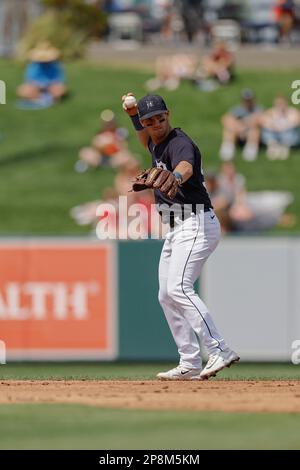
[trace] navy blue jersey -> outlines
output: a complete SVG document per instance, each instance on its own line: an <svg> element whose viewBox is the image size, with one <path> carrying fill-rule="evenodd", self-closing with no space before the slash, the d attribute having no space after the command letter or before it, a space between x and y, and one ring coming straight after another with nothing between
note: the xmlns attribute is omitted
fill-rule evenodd
<svg viewBox="0 0 300 470"><path fill-rule="evenodd" d="M152 156L152 166L166 169L173 172L177 165L182 161L188 161L193 167L193 174L186 182L181 185L177 194L174 199L170 199L159 190L154 190L156 204L166 204L170 205L175 203L180 205L189 204L189 205L202 204L206 208L211 208L212 205L204 183L204 177L202 171L202 164L200 151L194 142L179 128L174 128L169 134L165 140L159 144L155 145L149 137L148 146Z"/></svg>

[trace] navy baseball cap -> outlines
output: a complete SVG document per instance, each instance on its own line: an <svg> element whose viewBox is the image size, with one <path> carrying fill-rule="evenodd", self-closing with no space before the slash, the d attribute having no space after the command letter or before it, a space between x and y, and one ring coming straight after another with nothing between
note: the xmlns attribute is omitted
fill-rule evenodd
<svg viewBox="0 0 300 470"><path fill-rule="evenodd" d="M163 113L168 111L166 104L162 97L158 95L147 95L142 98L139 101L137 105L138 109L138 113L139 119L147 119L155 115Z"/></svg>

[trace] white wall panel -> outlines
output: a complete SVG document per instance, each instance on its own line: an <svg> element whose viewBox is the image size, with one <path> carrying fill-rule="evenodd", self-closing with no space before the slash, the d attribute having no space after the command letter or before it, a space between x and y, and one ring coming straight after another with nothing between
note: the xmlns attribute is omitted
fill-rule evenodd
<svg viewBox="0 0 300 470"><path fill-rule="evenodd" d="M293 239L283 238L234 237L223 240L215 252L208 261L202 279L202 296L208 305L219 329L231 347L237 350L245 360L290 360L291 348L291 332L297 327L299 332L300 320L294 321L296 305L300 298L298 291L296 301L294 292L296 284L300 285L300 252L295 256L293 270L291 263L292 251L294 250ZM296 274L298 278L298 284L294 278Z"/></svg>

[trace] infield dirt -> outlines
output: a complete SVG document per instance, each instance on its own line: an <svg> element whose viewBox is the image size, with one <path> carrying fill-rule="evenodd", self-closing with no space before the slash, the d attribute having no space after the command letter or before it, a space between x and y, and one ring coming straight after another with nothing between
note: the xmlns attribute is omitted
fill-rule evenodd
<svg viewBox="0 0 300 470"><path fill-rule="evenodd" d="M73 403L112 408L156 410L215 411L240 412L287 412L300 413L300 381L207 381L192 382L188 381L176 382L109 380L102 381L92 380L82 380L66 381L62 380L36 381L14 381L0 381L0 403L4 404L15 403Z"/></svg>

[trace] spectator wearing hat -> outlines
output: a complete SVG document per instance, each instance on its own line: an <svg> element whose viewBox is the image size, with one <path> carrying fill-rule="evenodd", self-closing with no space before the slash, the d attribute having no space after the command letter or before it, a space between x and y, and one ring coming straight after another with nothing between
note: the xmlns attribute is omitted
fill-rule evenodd
<svg viewBox="0 0 300 470"><path fill-rule="evenodd" d="M66 94L65 75L59 59L60 55L60 51L48 42L44 42L39 44L33 49L29 51L28 56L30 61L26 68L25 75L25 81L17 90L17 95L21 98L33 101L41 99L44 96L49 95L53 101L58 101Z"/></svg>
<svg viewBox="0 0 300 470"><path fill-rule="evenodd" d="M223 138L219 153L222 160L231 160L234 156L236 143L239 143L244 146L243 151L243 158L248 161L252 161L256 159L258 151L260 138L259 122L258 119L262 112L262 107L256 103L254 92L250 89L244 89L241 93L241 103L231 109L223 116L221 121L223 126Z"/></svg>

